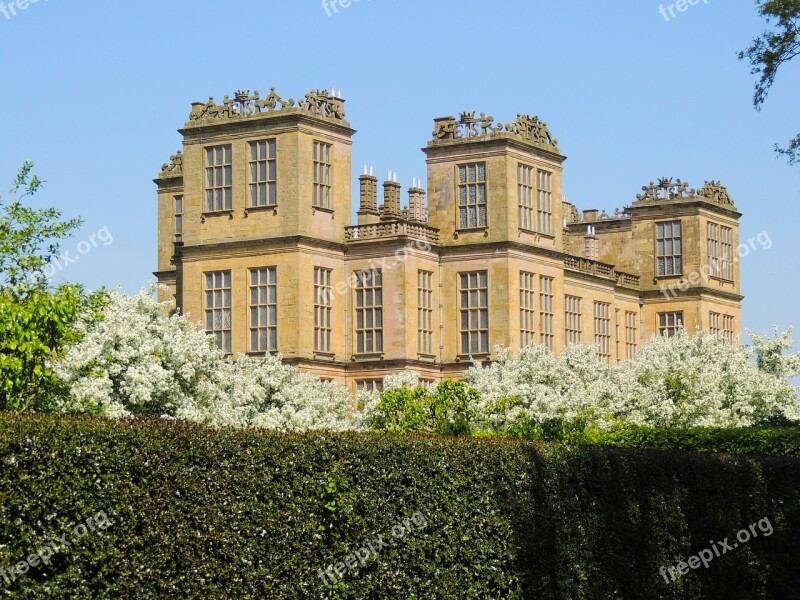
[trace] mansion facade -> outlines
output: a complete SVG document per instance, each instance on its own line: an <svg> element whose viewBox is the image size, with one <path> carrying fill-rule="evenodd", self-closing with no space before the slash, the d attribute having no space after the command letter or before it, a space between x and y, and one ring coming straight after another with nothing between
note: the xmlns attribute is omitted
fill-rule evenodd
<svg viewBox="0 0 800 600"><path fill-rule="evenodd" d="M513 347L542 343L557 353L570 343L596 344L599 355L610 363L631 358L650 335L702 328L736 339L741 329L741 301L737 255L739 213L723 185L712 181L695 190L679 180L659 179L611 215L595 210L580 211L561 194L564 157L544 121L524 114L505 124L481 113L435 119L432 139L426 144L427 181L414 181L405 204L395 174L382 183L367 168L359 178L357 223L352 225L352 129L345 116L345 103L335 91L311 91L300 100L284 100L273 89L266 97L241 91L221 102L195 102L181 132L184 144L158 175L158 281L166 286L160 297L200 322L225 353L280 353L288 363L354 390L380 387L384 375L414 369L427 381L459 377L474 359L491 361L495 344Z"/></svg>

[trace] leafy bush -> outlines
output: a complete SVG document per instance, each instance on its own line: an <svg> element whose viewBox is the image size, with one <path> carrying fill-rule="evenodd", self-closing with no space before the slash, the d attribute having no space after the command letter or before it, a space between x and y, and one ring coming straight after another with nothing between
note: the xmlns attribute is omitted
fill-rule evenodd
<svg viewBox="0 0 800 600"><path fill-rule="evenodd" d="M800 464L797 459L553 445L500 440L361 433L283 433L230 429L210 430L194 425L157 421L100 420L0 414L0 491L0 569L17 563L53 536L57 538L102 510L111 526L89 534L36 568L6 583L0 572L0 593L17 598L312 598L554 598L611 599L792 598L800 584L800 536ZM758 537L670 584L658 572L766 517L774 527L773 535ZM336 584L324 583L319 571L345 559L381 534L391 545L349 571ZM391 529L419 512L428 523L394 540Z"/></svg>
<svg viewBox="0 0 800 600"><path fill-rule="evenodd" d="M65 347L79 339L75 325L88 313L97 311L103 295L87 296L80 287L64 285L52 292L46 290L32 291L20 299L0 290L0 410L47 412L55 410L59 398L66 393L63 384L50 367L50 363L63 352Z"/></svg>
<svg viewBox="0 0 800 600"><path fill-rule="evenodd" d="M477 403L478 395L476 391L468 388L463 382L443 381L432 389L426 388L392 387L390 380L389 385L371 416L373 429L397 432L426 432L447 435L469 435L472 430L472 422L474 418L472 407Z"/></svg>
<svg viewBox="0 0 800 600"><path fill-rule="evenodd" d="M800 426L789 428L718 428L664 429L639 428L614 432L584 432L568 434L561 439L574 443L603 445L625 448L650 448L767 455L776 455L800 457Z"/></svg>

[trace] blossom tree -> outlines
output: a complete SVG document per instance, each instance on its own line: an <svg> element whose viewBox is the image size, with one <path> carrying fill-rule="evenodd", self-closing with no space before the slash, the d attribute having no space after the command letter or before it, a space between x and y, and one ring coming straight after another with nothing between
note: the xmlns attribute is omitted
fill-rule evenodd
<svg viewBox="0 0 800 600"><path fill-rule="evenodd" d="M168 306L154 301L151 288L131 297L119 291L111 292L101 319L84 325L83 338L53 365L55 372L69 386L70 395L58 408L63 412L91 413L115 417L134 416L159 416L189 420L217 426L253 426L286 429L318 429L341 430L354 427L356 422L351 420L351 397L344 388L320 380L281 363L280 357L268 356L261 358L241 356L234 362L227 360L205 333L184 315L168 314Z"/></svg>

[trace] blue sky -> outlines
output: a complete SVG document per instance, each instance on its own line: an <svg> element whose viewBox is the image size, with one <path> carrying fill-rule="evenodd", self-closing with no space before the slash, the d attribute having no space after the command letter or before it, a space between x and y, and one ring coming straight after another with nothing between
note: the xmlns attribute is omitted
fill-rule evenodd
<svg viewBox="0 0 800 600"><path fill-rule="evenodd" d="M273 85L283 97L298 97L310 88L342 88L351 125L357 130L353 151L354 177L366 162L382 177L391 168L406 188L413 177L425 177L423 147L431 135L433 118L466 110L483 111L507 122L518 113L536 114L547 121L565 155L565 193L581 208L613 209L630 203L643 185L661 176L680 178L700 187L706 179L722 180L744 214L741 224L742 241L766 231L773 245L741 259L745 326L760 332L796 324L800 170L774 157L773 143L785 143L799 131L800 61L784 66L762 112L752 109L753 75L736 56L764 26L750 1L703 0L667 21L654 0L604 2L361 0L328 16L318 0L212 2L189 0L90 3L76 0L40 0L7 19L0 13L4 116L0 122L0 182L10 182L22 159L32 159L47 184L38 201L86 218L82 231L64 247L75 254L76 245L104 227L114 236L110 246L99 245L58 275L93 287L121 285L131 292L139 288L156 268L156 196L153 181L164 161L181 146L177 129L187 120L191 102L244 89L267 91Z"/></svg>

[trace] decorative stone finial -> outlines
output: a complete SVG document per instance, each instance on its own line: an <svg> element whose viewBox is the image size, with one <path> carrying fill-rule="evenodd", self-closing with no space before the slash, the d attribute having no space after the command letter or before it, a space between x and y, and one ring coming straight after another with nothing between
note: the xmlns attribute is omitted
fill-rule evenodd
<svg viewBox="0 0 800 600"><path fill-rule="evenodd" d="M182 151L179 150L176 154L170 156L169 163L163 163L160 176L178 175L182 174L182 159L183 161Z"/></svg>

